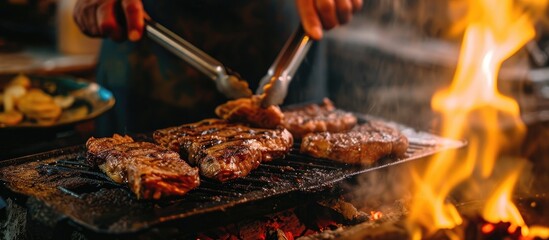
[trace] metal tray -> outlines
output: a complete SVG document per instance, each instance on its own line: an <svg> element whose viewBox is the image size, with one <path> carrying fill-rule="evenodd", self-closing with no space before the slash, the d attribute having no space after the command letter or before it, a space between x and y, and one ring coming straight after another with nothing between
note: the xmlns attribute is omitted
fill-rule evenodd
<svg viewBox="0 0 549 240"><path fill-rule="evenodd" d="M102 173L85 165L85 146L72 147L0 162L0 185L13 195L30 197L58 213L64 221L85 231L97 234L121 235L138 233L158 226L176 226L181 231L194 231L198 229L254 216L259 216L278 209L282 210L319 196L337 183L362 173L425 157L441 151L464 146L465 142L446 139L424 132L419 132L401 125L390 123L397 127L408 137L410 144L405 158L399 159L387 157L370 166L356 166L337 163L333 161L313 158L298 153L298 146L285 158L263 164L244 178L224 183L203 179L200 186L183 197L154 201L138 201L127 187L114 183ZM372 117L359 115L360 121L369 121Z"/></svg>

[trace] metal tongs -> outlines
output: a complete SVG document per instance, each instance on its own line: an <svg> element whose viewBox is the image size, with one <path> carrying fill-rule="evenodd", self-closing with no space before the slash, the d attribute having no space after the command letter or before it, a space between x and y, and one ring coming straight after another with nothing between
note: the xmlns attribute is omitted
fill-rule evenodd
<svg viewBox="0 0 549 240"><path fill-rule="evenodd" d="M243 81L237 73L232 71L226 67L220 62L171 31L165 27L146 17L145 22L145 30L148 36L162 46L190 64L213 80L215 81L217 89L228 98L234 99L251 96L252 94L247 82Z"/></svg>
<svg viewBox="0 0 549 240"><path fill-rule="evenodd" d="M282 104L287 94L288 88L292 78L296 72L311 46L313 41L305 32L301 24L298 28L288 40L265 76L261 80L258 88L256 92L257 95L265 94L262 99L261 103L262 107L267 107L271 105L277 105Z"/></svg>

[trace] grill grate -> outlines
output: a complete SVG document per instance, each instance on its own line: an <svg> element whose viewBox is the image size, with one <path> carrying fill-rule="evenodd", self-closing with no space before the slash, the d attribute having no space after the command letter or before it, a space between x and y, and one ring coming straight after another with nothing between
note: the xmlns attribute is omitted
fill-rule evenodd
<svg viewBox="0 0 549 240"><path fill-rule="evenodd" d="M465 143L441 138L424 132L420 132L395 124L409 139L410 145L404 159L385 158L370 166L360 167L338 163L333 161L313 158L300 154L298 144L285 158L262 164L248 176L226 183L220 183L202 178L200 186L183 197L154 201L137 201L126 187L113 182L105 175L85 163L85 146L77 146L6 161L0 163L0 179L12 193L35 197L68 218L73 224L95 233L118 234L134 233L156 226L175 224L191 229L213 222L221 224L222 220L231 221L296 205L327 189L335 183L362 173L424 157L446 149L462 147Z"/></svg>

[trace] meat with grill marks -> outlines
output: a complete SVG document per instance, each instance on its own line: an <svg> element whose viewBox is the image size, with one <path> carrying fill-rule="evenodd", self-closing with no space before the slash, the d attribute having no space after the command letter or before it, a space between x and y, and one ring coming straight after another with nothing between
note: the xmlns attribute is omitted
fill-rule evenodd
<svg viewBox="0 0 549 240"><path fill-rule="evenodd" d="M153 135L156 142L173 150L188 158L191 165L198 166L202 176L223 182L248 175L252 170L258 167L260 163L283 157L290 151L293 143L293 139L290 133L284 129L268 129L252 128L242 124L234 123L229 123L223 120L215 119L207 119L199 122L155 131Z"/></svg>
<svg viewBox="0 0 549 240"><path fill-rule="evenodd" d="M399 131L381 122L371 121L364 124L358 125L348 132L336 133L325 132L317 133L309 133L303 137L300 150L303 153L316 157L329 159L345 163L370 165L385 156L392 155L398 157L403 157L408 147L408 139Z"/></svg>
<svg viewBox="0 0 549 240"><path fill-rule="evenodd" d="M255 95L249 98L244 98L228 101L228 102L218 106L215 110L216 115L221 118L233 122L238 122L250 124L251 126L270 129L275 128L283 122L284 115L278 106L272 105L262 109L261 104L262 96Z"/></svg>
<svg viewBox="0 0 549 240"><path fill-rule="evenodd" d="M95 138L91 137L86 143L87 151L87 158L88 162L102 170L106 174L114 181L118 183L126 183L139 199L157 199L168 196L181 196L199 185L199 178L198 169L190 166L180 158L179 154L164 147L148 142L135 142L130 136L121 136L116 134L111 138Z"/></svg>
<svg viewBox="0 0 549 240"><path fill-rule="evenodd" d="M357 123L357 118L351 113L336 109L333 104L329 99L325 98L322 104L311 104L300 107L289 109L283 111L284 117L282 124L285 128L289 130L295 138L301 138L308 133L319 132L343 132L352 129Z"/></svg>

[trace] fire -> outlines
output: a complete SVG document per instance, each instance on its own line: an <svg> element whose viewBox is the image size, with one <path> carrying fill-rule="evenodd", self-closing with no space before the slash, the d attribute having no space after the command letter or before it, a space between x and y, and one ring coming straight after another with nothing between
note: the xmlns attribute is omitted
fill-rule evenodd
<svg viewBox="0 0 549 240"><path fill-rule="evenodd" d="M442 113L444 118L443 135L449 137L463 138L466 132L464 128L470 124L468 117L475 111L481 110L481 124L486 130L486 138L482 141L487 143L480 154L482 176L486 178L490 175L501 146L506 138L501 138L501 130L498 124L498 114L503 113L514 117L516 126L523 133L524 129L519 117L520 111L517 101L501 94L497 88L498 73L502 63L535 36L535 30L528 15L515 14L512 0L489 0L475 1L470 1L473 16L478 16L477 20L469 24L465 33L459 61L453 81L449 89L437 92L432 100L432 106L434 110Z"/></svg>
<svg viewBox="0 0 549 240"><path fill-rule="evenodd" d="M378 211L370 211L370 218L368 218L372 221L375 221L380 220L383 216L382 212Z"/></svg>
<svg viewBox="0 0 549 240"><path fill-rule="evenodd" d="M482 215L485 220L493 223L502 222L506 222L511 224L508 229L509 234L513 234L520 226L521 230L521 236L525 239L533 239L537 237L545 239L549 238L549 228L540 226L527 226L519 211L512 201L512 197L513 189L517 182L524 164L519 164L516 169L507 176L495 190L491 197L487 200L485 208L483 210Z"/></svg>
<svg viewBox="0 0 549 240"><path fill-rule="evenodd" d="M502 183L497 187L492 196L487 202L482 214L485 220L493 223L502 222L507 222L511 224L508 230L510 233L514 233L518 227L522 227L522 235L528 235L528 230L524 221L518 210L514 204L512 204L512 195L513 189L519 177L522 167L519 167L506 177Z"/></svg>
<svg viewBox="0 0 549 240"><path fill-rule="evenodd" d="M479 177L485 179L491 177L503 147L523 136L526 129L520 118L519 105L515 100L500 93L497 87L498 74L503 62L510 57L535 36L532 13L526 6L535 7L546 6L546 1L521 1L519 6L512 0L469 0L469 10L466 19L465 30L458 63L452 83L449 87L436 93L432 99L432 108L440 113L443 121L441 135L453 139L465 139L470 143L465 154L456 151L442 153L434 156L425 170L413 172L413 179L416 185L415 193L408 220L408 225L415 239L421 238L423 232L432 233L439 229L450 229L462 224L463 220L454 205L446 201L447 197L460 184L478 172ZM509 176L490 198L483 215L489 222L510 221L515 228L520 226L524 236L528 235L528 228L511 200L511 194L520 172L518 171ZM501 125L503 115L508 124L505 126L514 130L513 136L503 132ZM478 128L473 130L471 126ZM484 230L489 231L488 226Z"/></svg>
<svg viewBox="0 0 549 240"><path fill-rule="evenodd" d="M534 226L530 227L527 234L522 233L528 239L533 239L537 237L543 239L548 239L549 237L549 228L541 226Z"/></svg>

